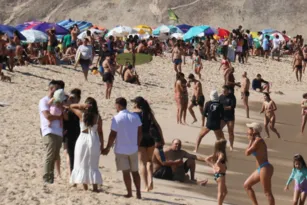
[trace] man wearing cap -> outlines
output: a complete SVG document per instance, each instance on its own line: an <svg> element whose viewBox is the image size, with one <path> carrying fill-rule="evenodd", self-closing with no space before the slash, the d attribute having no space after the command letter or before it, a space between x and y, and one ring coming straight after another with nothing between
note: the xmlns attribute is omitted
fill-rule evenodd
<svg viewBox="0 0 307 205"><path fill-rule="evenodd" d="M142 124L138 115L127 110L127 102L125 98L116 98L115 105L118 114L113 117L111 125L111 129L107 146L102 152L102 154L107 155L112 147L115 141L115 146L114 150L116 157L116 166L118 171L122 171L124 180L128 194L124 196L128 198L132 197L132 189L130 173L132 173L133 179L136 189L137 198L140 199L141 198L140 183L140 176L138 170L138 148L140 144L142 137Z"/></svg>
<svg viewBox="0 0 307 205"><path fill-rule="evenodd" d="M190 113L194 120L192 123L192 124L198 121L193 110L194 105L195 106L199 106L200 113L202 114L203 112L205 100L202 89L202 85L200 81L195 79L195 76L192 74L190 74L189 73L187 86L190 87L192 82L193 90L193 94L191 102L188 108ZM204 126L204 117L202 117L202 126Z"/></svg>
<svg viewBox="0 0 307 205"><path fill-rule="evenodd" d="M234 133L235 117L236 99L235 95L232 94L231 91L230 87L226 85L224 85L223 88L223 93L219 98L221 104L223 105L224 109L224 113L223 118L221 122L221 126L222 128L226 125L227 125L229 136L230 148L231 152L233 150L234 138Z"/></svg>
<svg viewBox="0 0 307 205"><path fill-rule="evenodd" d="M279 37L279 36L280 35L276 34L274 39L273 40L273 48L271 52L272 60L274 60L274 54L278 55L277 56L277 59L279 62L280 58L280 51L281 43Z"/></svg>
<svg viewBox="0 0 307 205"><path fill-rule="evenodd" d="M48 95L41 99L39 102L40 126L44 144L46 147L46 157L45 162L43 179L45 183L50 183L51 185L54 181L54 166L56 161L60 159L60 150L62 142L63 130L60 120L62 119L62 116L56 116L50 114L50 107L48 103L53 96L54 92L58 89L63 86L61 82L53 80L49 83Z"/></svg>

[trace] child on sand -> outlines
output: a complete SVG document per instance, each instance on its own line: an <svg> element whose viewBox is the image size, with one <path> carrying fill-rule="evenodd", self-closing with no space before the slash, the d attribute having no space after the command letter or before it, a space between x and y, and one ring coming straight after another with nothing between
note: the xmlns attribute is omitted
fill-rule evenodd
<svg viewBox="0 0 307 205"><path fill-rule="evenodd" d="M59 89L55 91L53 97L49 100L48 104L50 107L50 114L57 116L61 116L63 112L63 109L62 104L64 101L66 97L63 89ZM60 121L60 126L63 127L63 120ZM49 128L51 125L51 121L49 121Z"/></svg>
<svg viewBox="0 0 307 205"><path fill-rule="evenodd" d="M299 154L296 154L293 159L293 167L292 172L286 184L286 188L285 186L284 191L289 190L289 185L292 181L294 178L295 182L294 192L293 203L295 205L299 204L301 205L305 204L306 195L307 191L307 169L306 164L303 157Z"/></svg>
<svg viewBox="0 0 307 205"><path fill-rule="evenodd" d="M227 141L224 139L220 139L215 142L215 146L213 154L206 158L206 162L213 168L215 180L217 182L218 186L218 196L217 194L218 205L222 205L225 198L227 194L226 179L226 172L227 168L226 164L227 160L226 151L226 145Z"/></svg>

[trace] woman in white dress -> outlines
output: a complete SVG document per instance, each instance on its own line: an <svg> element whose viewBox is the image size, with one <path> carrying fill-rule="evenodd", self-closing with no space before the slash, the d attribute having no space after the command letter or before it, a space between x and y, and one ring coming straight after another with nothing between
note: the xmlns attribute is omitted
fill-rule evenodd
<svg viewBox="0 0 307 205"><path fill-rule="evenodd" d="M79 117L80 121L80 130L81 132L76 143L75 148L75 152L74 167L70 179L70 183L75 184L83 184L84 190L88 190L88 184L93 184L93 192L98 192L98 185L102 183L102 179L101 174L99 170L99 158L104 145L103 141L102 120L99 114L96 100L90 97L86 99L85 104L73 104L68 107Z"/></svg>

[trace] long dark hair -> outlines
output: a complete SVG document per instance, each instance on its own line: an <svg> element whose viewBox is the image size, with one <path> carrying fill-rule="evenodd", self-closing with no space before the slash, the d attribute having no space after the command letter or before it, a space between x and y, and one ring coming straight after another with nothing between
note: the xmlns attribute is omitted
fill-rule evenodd
<svg viewBox="0 0 307 205"><path fill-rule="evenodd" d="M304 159L302 155L298 154L296 154L293 159L293 166L295 169L295 161L297 161L301 163L302 167L302 168L306 168L307 167Z"/></svg>
<svg viewBox="0 0 307 205"><path fill-rule="evenodd" d="M91 127L96 124L96 121L94 121L96 116L98 117L99 114L96 100L94 98L90 97L88 97L85 101L86 104L90 105L84 112L83 118L83 122L84 122L86 126Z"/></svg>
<svg viewBox="0 0 307 205"><path fill-rule="evenodd" d="M141 100L135 101L136 107L142 111L143 119L144 120L153 120L154 118L154 113L149 104L148 101L141 97L137 97Z"/></svg>
<svg viewBox="0 0 307 205"><path fill-rule="evenodd" d="M263 93L267 98L269 102L270 100L271 102L271 98L269 94L270 93L265 93L267 92Z"/></svg>
<svg viewBox="0 0 307 205"><path fill-rule="evenodd" d="M227 162L226 147L227 141L224 139L219 139L221 140L217 140L215 143L214 152L214 154L216 158L216 153L220 152L221 153L224 155L224 159L225 163ZM217 157L215 161L216 163L217 159Z"/></svg>

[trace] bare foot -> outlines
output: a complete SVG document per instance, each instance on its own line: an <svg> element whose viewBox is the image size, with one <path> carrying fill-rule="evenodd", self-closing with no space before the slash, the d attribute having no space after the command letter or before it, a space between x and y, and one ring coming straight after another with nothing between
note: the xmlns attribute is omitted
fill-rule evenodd
<svg viewBox="0 0 307 205"><path fill-rule="evenodd" d="M206 186L207 182L208 184L208 179L204 180L197 182L200 186Z"/></svg>
<svg viewBox="0 0 307 205"><path fill-rule="evenodd" d="M197 123L197 119L196 119L192 122L193 125L196 121Z"/></svg>
<svg viewBox="0 0 307 205"><path fill-rule="evenodd" d="M139 191L137 191L136 195L138 196L135 198L140 199L141 199L141 192Z"/></svg>
<svg viewBox="0 0 307 205"><path fill-rule="evenodd" d="M132 196L132 194L128 194L123 196L126 198L131 198Z"/></svg>
<svg viewBox="0 0 307 205"><path fill-rule="evenodd" d="M149 191L153 190L153 186L154 188L153 183L154 182L151 182L148 188L148 192Z"/></svg>
<svg viewBox="0 0 307 205"><path fill-rule="evenodd" d="M196 152L199 150L195 149L193 151L194 153L198 153Z"/></svg>

